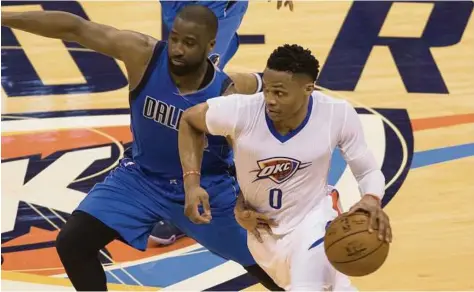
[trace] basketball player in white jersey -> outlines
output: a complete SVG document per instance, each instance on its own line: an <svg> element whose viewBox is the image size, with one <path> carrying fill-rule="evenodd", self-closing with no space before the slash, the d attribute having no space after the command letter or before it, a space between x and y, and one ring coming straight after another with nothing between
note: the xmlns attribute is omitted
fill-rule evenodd
<svg viewBox="0 0 474 292"><path fill-rule="evenodd" d="M358 182L362 198L349 212L362 209L370 213L371 219L369 230L378 229L380 240L391 241L391 231L388 218L381 208L380 201L384 194L385 179L366 143L359 118L355 110L347 101L335 99L313 89L319 70L319 64L310 51L296 45L285 45L276 49L269 58L263 76L264 92L253 95L234 95L215 98L189 109L182 116L179 134L179 148L186 193L186 214L194 223L208 223L212 221L207 193L200 185L200 168L205 141L204 134L225 136L232 143L237 174L241 191L235 211L239 223L249 231L248 246L257 263L285 290L354 290L348 277L336 271L329 262L324 251L323 239L327 224L338 215L327 180L332 154L335 148L339 147ZM203 215L198 211L200 203L204 208Z"/></svg>

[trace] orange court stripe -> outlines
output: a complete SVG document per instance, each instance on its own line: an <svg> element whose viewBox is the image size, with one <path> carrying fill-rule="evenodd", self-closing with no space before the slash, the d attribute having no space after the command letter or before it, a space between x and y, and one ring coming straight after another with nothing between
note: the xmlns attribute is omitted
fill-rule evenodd
<svg viewBox="0 0 474 292"><path fill-rule="evenodd" d="M413 131L417 131L431 129L446 127L455 125L471 123L474 123L474 113L470 114L466 114L449 116L435 117L417 119L411 120Z"/></svg>

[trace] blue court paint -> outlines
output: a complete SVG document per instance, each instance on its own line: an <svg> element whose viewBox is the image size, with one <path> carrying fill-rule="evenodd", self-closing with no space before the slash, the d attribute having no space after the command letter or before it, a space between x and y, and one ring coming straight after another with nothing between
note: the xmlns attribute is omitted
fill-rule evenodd
<svg viewBox="0 0 474 292"><path fill-rule="evenodd" d="M175 284L182 281L195 276L224 263L226 260L207 251L198 253L166 258L155 261L123 268L144 285L147 286L164 287ZM126 285L137 285L134 281L122 271L117 269L112 272L121 279ZM107 274L107 282L110 283L120 283L108 273Z"/></svg>
<svg viewBox="0 0 474 292"><path fill-rule="evenodd" d="M456 146L446 147L424 151L419 152L415 153L413 159L411 168L413 169L426 166L449 161L459 159L470 156L474 156L474 143L467 144L459 145Z"/></svg>
<svg viewBox="0 0 474 292"><path fill-rule="evenodd" d="M341 153L339 148L336 148L333 153L332 158L330 169L328 176L328 182L329 184L335 186L338 181L342 175L346 167L346 162L343 157Z"/></svg>

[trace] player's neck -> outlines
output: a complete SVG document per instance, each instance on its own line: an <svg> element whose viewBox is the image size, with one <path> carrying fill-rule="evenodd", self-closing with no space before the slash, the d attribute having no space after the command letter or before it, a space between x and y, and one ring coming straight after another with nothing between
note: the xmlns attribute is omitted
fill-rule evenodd
<svg viewBox="0 0 474 292"><path fill-rule="evenodd" d="M275 128L279 134L284 135L285 135L299 127L303 122L305 119L308 112L308 106L309 98L308 101L303 105L299 111L297 111L293 117L283 120L284 121L273 122Z"/></svg>
<svg viewBox="0 0 474 292"><path fill-rule="evenodd" d="M178 76L170 72L171 77L175 84L181 94L188 94L197 91L200 87L204 79L209 65L206 60L195 72L181 76Z"/></svg>

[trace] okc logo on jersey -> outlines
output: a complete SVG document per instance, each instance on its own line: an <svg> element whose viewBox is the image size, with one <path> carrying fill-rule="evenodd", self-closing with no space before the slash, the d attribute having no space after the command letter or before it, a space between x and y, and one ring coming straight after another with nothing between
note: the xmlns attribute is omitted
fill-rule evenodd
<svg viewBox="0 0 474 292"><path fill-rule="evenodd" d="M298 170L303 169L311 165L311 163L302 163L298 160L292 158L282 157L275 157L256 161L260 169L251 172L258 172L257 177L254 181L268 178L275 182L275 183L280 184L286 181L292 177Z"/></svg>

